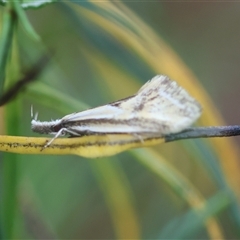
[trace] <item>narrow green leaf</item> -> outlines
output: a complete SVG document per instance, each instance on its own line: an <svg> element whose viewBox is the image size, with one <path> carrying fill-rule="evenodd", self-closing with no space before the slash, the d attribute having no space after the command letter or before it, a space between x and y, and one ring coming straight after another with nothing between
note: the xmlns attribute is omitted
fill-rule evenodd
<svg viewBox="0 0 240 240"><path fill-rule="evenodd" d="M223 191L219 191L218 193L207 201L204 208L198 210L198 211L191 209L186 213L179 217L174 218L173 220L166 225L159 235L159 239L190 239L192 235L196 236L198 231L205 227L206 221L210 218L214 216L222 211L232 203L231 193L229 196L229 192Z"/></svg>
<svg viewBox="0 0 240 240"><path fill-rule="evenodd" d="M23 0L21 4L21 5L24 9L28 9L30 8L35 9L35 8L37 9L44 6L44 5L52 3L57 2L57 0L33 0L35 1L31 0Z"/></svg>
<svg viewBox="0 0 240 240"><path fill-rule="evenodd" d="M39 36L35 31L28 19L20 3L21 2L15 1L13 2L15 10L18 16L21 23L26 31L29 35L31 37L35 40L38 41L40 41L40 37Z"/></svg>
<svg viewBox="0 0 240 240"><path fill-rule="evenodd" d="M2 30L0 40L0 94L2 93L5 79L5 77L7 62L9 56L11 52L11 48L13 36L14 28L16 24L16 17L15 13L12 8L11 4L8 4L8 5L4 13L3 19Z"/></svg>

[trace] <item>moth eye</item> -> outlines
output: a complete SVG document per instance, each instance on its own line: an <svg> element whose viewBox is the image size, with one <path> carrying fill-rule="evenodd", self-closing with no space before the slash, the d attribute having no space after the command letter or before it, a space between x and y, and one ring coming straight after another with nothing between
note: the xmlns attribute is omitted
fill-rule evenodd
<svg viewBox="0 0 240 240"><path fill-rule="evenodd" d="M58 124L58 125L53 126L52 128L53 132L57 132L56 133L60 131L62 129L61 125ZM61 135L62 135L62 134L61 133Z"/></svg>

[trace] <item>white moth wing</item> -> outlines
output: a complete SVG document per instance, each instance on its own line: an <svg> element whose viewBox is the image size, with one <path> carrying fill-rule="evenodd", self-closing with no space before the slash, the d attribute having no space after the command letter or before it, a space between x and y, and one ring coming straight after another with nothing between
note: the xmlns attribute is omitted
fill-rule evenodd
<svg viewBox="0 0 240 240"><path fill-rule="evenodd" d="M69 121L73 122L78 121L96 119L111 119L116 117L121 114L124 110L125 109L118 108L108 104L106 105L101 106L94 108L89 109L81 112L77 112L64 116L62 119L63 123L65 121Z"/></svg>
<svg viewBox="0 0 240 240"><path fill-rule="evenodd" d="M131 112L130 117L137 119L142 119L142 124L145 131L154 132L158 132L163 134L167 134L179 132L185 129L190 126L198 119L201 114L202 109L200 105L194 98L190 96L186 90L179 86L176 82L171 80L166 76L162 75L158 75L141 87L137 94L132 98L126 101L123 101L119 106L120 108L128 110L122 115L124 119L126 116L126 112ZM152 124L148 123L152 122Z"/></svg>
<svg viewBox="0 0 240 240"><path fill-rule="evenodd" d="M197 101L193 98L181 87L177 83L162 75L158 75L141 87L137 94L129 98L117 101L113 103L79 112L67 115L62 118L62 123L67 122L75 122L79 121L80 127L76 124L70 128L76 131L88 131L106 133L117 132L122 133L149 134L153 133L161 135L179 132L190 126L201 114L201 107ZM84 120L87 124L81 124Z"/></svg>
<svg viewBox="0 0 240 240"><path fill-rule="evenodd" d="M67 127L79 133L84 131L98 133L138 133L142 132L142 126L135 126L127 124L124 120L129 120L129 117L122 119L123 115L126 115L125 110L116 106L108 105L98 107L86 110L82 112L78 112L67 115L62 118L62 124L72 122L73 126ZM77 121L80 124L76 124Z"/></svg>

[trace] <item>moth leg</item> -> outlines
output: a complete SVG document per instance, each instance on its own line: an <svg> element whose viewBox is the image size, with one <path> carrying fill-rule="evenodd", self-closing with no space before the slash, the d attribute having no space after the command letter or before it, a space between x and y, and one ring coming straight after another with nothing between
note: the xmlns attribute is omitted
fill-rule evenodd
<svg viewBox="0 0 240 240"><path fill-rule="evenodd" d="M139 135L137 133L133 133L133 136L137 138L139 140L141 140L139 141L143 144L144 143L144 139Z"/></svg>
<svg viewBox="0 0 240 240"><path fill-rule="evenodd" d="M46 143L42 149L43 150L46 148L50 146L53 141L60 136L63 135L64 132L66 132L66 129L65 128L61 128L57 133L51 140Z"/></svg>

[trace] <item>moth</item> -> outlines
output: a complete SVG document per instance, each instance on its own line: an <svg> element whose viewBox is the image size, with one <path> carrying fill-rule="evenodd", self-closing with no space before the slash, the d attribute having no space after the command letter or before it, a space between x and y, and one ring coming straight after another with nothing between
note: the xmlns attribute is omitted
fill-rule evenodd
<svg viewBox="0 0 240 240"><path fill-rule="evenodd" d="M37 114L31 122L31 127L33 131L42 134L53 134L54 136L44 147L48 147L54 140L60 136L68 135L71 137L79 137L87 135L100 135L123 134L130 134L143 141L148 137L159 137L180 132L186 129L196 121L201 114L202 109L200 105L194 98L190 96L188 92L168 77L163 75L157 75L146 83L140 89L135 95L98 107L89 109L81 112L77 112L67 115L60 119L49 121L41 121L37 120Z"/></svg>

